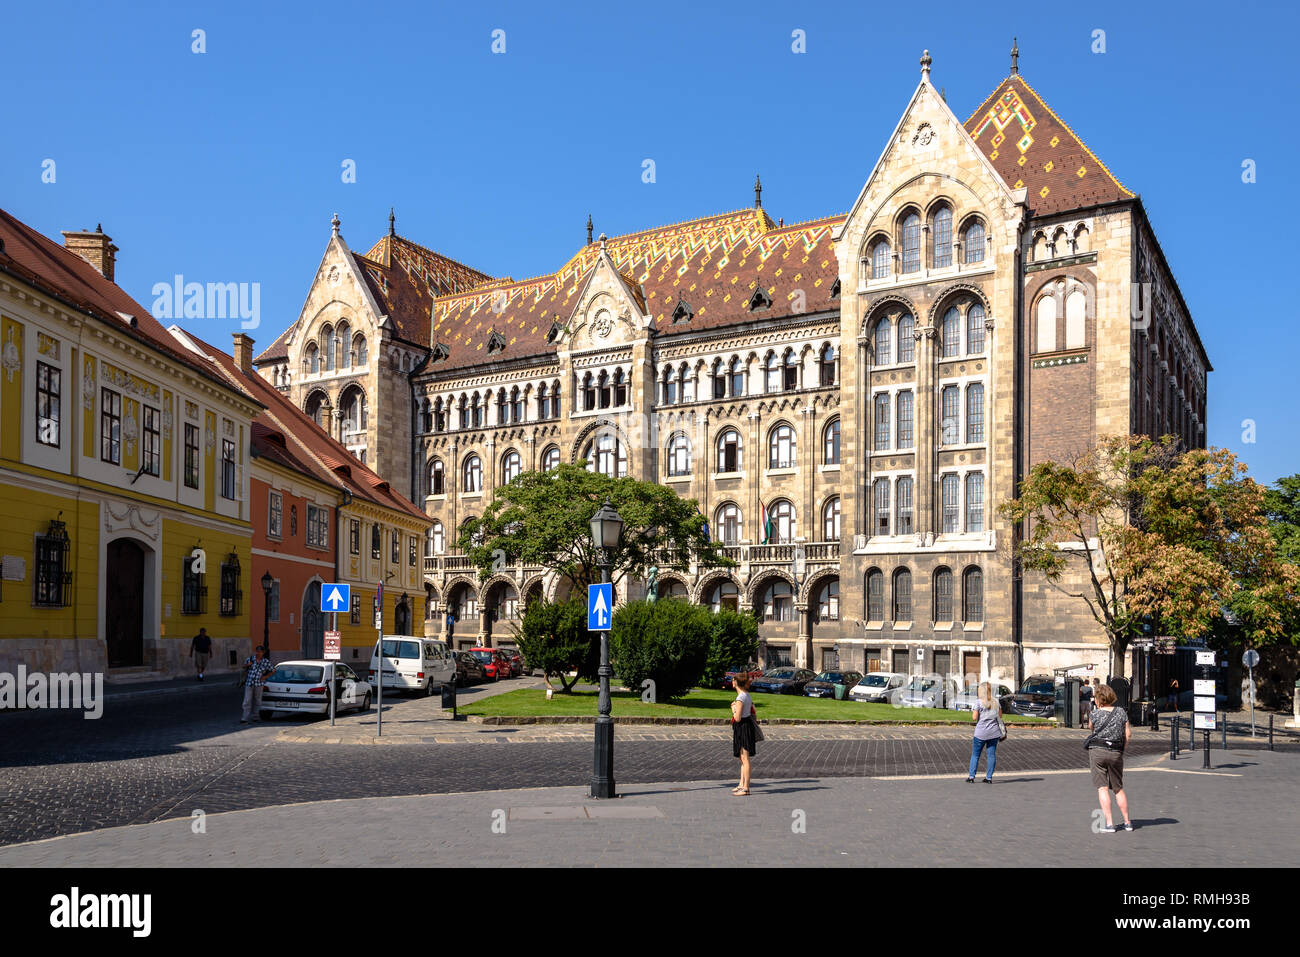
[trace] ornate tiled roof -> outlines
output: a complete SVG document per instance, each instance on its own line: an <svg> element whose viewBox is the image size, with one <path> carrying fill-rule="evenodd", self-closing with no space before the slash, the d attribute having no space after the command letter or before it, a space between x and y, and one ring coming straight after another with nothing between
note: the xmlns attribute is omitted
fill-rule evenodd
<svg viewBox="0 0 1300 957"><path fill-rule="evenodd" d="M1124 187L1018 73L1007 77L965 123L965 128L1012 189L1027 188L1027 201L1034 215L1048 215L1105 203L1132 199L1134 194Z"/></svg>

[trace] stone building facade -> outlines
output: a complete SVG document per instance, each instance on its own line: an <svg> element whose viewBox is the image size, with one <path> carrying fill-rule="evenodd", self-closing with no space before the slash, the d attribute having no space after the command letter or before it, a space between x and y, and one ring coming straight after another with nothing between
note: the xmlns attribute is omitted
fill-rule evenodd
<svg viewBox="0 0 1300 957"><path fill-rule="evenodd" d="M786 226L765 213L757 181L753 208L612 238L591 237L556 273L525 280L494 279L397 236L394 229L364 256L349 252L336 225L301 317L258 361L260 371L311 415L326 407L363 444L375 469L424 505L433 523L424 552L429 631L461 642L509 642L524 600L564 595L567 585L537 568L509 568L483 582L453 546L459 527L520 471L585 459L590 469L662 483L697 501L738 567L663 572L659 593L709 605L759 609L765 663L1018 677L1072 664L1107 664L1104 637L1082 603L1014 569L1010 550L1017 532L996 514L1034 462L1069 459L1109 433L1176 434L1189 446L1204 445L1208 359L1142 206L1020 77L1016 66L964 123L930 83L927 53L920 82L848 214ZM310 351L344 324L369 336L374 361L325 371ZM366 429L356 429L351 394L367 397Z"/></svg>

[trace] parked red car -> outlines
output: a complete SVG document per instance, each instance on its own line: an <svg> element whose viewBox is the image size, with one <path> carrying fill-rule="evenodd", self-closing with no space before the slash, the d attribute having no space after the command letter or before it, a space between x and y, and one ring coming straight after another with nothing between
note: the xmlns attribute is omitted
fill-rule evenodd
<svg viewBox="0 0 1300 957"><path fill-rule="evenodd" d="M726 672L722 680L722 687L729 690L733 688L733 679L737 674L748 673L752 681L763 676L764 672L760 669L749 670L747 673L744 669L734 669Z"/></svg>
<svg viewBox="0 0 1300 957"><path fill-rule="evenodd" d="M501 650L510 662L511 666L511 675L515 677L522 676L525 670L522 654L516 648L502 648Z"/></svg>
<svg viewBox="0 0 1300 957"><path fill-rule="evenodd" d="M494 681L513 676L510 661L502 650L493 648L471 648L468 652L483 665L488 679Z"/></svg>

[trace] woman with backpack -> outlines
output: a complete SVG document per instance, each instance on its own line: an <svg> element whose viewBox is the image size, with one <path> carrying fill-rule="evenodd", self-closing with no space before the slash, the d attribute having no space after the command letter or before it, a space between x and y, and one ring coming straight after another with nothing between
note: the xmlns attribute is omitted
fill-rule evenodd
<svg viewBox="0 0 1300 957"><path fill-rule="evenodd" d="M983 781L991 784L995 768L997 744L1006 737L1005 726L1002 721L1000 705L993 697L992 688L990 682L982 682L978 687L978 699L971 710L975 726L967 783L974 783L981 752L987 749L986 773Z"/></svg>
<svg viewBox="0 0 1300 957"><path fill-rule="evenodd" d="M1105 819L1101 833L1114 833L1118 830L1135 830L1130 818L1127 800L1123 787L1123 752L1131 736L1131 728L1124 710L1115 707L1117 696L1109 685L1103 684L1096 689L1094 706L1090 716L1091 733L1084 745L1089 755L1093 786L1097 788L1099 803ZM1110 791L1115 791L1115 802L1118 806L1125 822L1119 829L1113 825Z"/></svg>

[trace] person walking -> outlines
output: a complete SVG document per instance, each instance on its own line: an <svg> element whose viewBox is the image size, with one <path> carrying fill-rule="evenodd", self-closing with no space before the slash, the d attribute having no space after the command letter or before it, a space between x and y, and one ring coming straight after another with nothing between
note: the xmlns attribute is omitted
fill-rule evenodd
<svg viewBox="0 0 1300 957"><path fill-rule="evenodd" d="M747 673L736 674L733 683L737 690L737 696L731 705L733 733L733 753L740 761L740 783L731 793L736 796L746 796L750 794L751 772L751 758L756 752L756 743L761 733L758 729L752 699L749 693L751 678Z"/></svg>
<svg viewBox="0 0 1300 957"><path fill-rule="evenodd" d="M275 667L266 655L264 646L258 645L255 650L255 655L244 661L245 672L243 708L241 724L260 720L260 706L266 677L275 671Z"/></svg>
<svg viewBox="0 0 1300 957"><path fill-rule="evenodd" d="M1097 690L1097 699L1090 717L1091 733L1084 745L1088 751L1093 786L1097 788L1100 807L1105 819L1105 826L1100 829L1100 833L1115 833L1118 829L1133 831L1134 827L1130 818L1127 798L1123 788L1123 754L1131 735L1131 728L1124 710L1115 707L1117 696L1108 684L1101 684ZM1113 790L1124 824L1119 828L1114 826L1110 795Z"/></svg>
<svg viewBox="0 0 1300 957"><path fill-rule="evenodd" d="M972 716L975 723L971 757L968 772L967 783L974 783L981 753L987 749L986 771L983 783L992 783L996 762L997 745L1004 736L1004 726L1002 721L1000 704L994 699L991 684L983 681L978 688L978 698L972 709Z"/></svg>
<svg viewBox="0 0 1300 957"><path fill-rule="evenodd" d="M206 634L206 628L200 628L199 633L192 638L190 655L194 661L197 672L197 680L202 681L211 654L212 644L211 638Z"/></svg>

